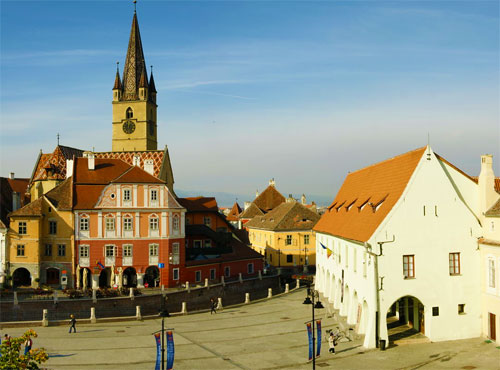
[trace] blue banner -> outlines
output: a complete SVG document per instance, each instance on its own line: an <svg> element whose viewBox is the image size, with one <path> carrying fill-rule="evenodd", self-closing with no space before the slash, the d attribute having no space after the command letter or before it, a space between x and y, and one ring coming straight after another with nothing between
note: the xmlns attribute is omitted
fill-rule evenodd
<svg viewBox="0 0 500 370"><path fill-rule="evenodd" d="M105 267L100 261L96 261L96 263L101 269L105 269Z"/></svg>
<svg viewBox="0 0 500 370"><path fill-rule="evenodd" d="M161 344L160 333L156 333L158 334L154 334L155 339L156 343L157 353L156 361L155 370L160 370L161 360Z"/></svg>
<svg viewBox="0 0 500 370"><path fill-rule="evenodd" d="M172 331L167 331L167 370L169 370L173 369L174 359L174 351L175 353L174 346L173 335Z"/></svg>
<svg viewBox="0 0 500 370"><path fill-rule="evenodd" d="M309 344L309 360L312 360L313 356L313 345L312 332L312 328L311 323L307 323L308 340Z"/></svg>
<svg viewBox="0 0 500 370"><path fill-rule="evenodd" d="M316 356L318 357L320 356L321 346L321 339L322 341L321 334L321 320L317 320L316 322L317 332L317 352Z"/></svg>

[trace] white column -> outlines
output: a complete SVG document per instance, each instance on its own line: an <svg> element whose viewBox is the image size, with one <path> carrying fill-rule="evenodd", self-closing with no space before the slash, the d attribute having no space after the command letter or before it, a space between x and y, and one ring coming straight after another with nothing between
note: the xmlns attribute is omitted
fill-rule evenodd
<svg viewBox="0 0 500 370"><path fill-rule="evenodd" d="M250 293L245 293L245 304L249 304L250 302Z"/></svg>
<svg viewBox="0 0 500 370"><path fill-rule="evenodd" d="M165 212L161 212L161 215L160 235L163 237L167 236L167 213Z"/></svg>
<svg viewBox="0 0 500 370"><path fill-rule="evenodd" d="M121 207L122 205L121 194L121 190L120 186L117 186L116 189L117 205L117 207Z"/></svg>
<svg viewBox="0 0 500 370"><path fill-rule="evenodd" d="M140 288L144 288L144 279L145 273L137 273L137 287Z"/></svg>
<svg viewBox="0 0 500 370"><path fill-rule="evenodd" d="M101 238L103 237L103 216L101 211L99 211L98 214L98 237Z"/></svg>
<svg viewBox="0 0 500 370"><path fill-rule="evenodd" d="M121 237L122 236L121 227L121 212L117 212L116 215L116 226L115 224L116 230L116 235L117 237Z"/></svg>
<svg viewBox="0 0 500 370"><path fill-rule="evenodd" d="M182 212L181 215L180 224L181 222L180 226L181 232L181 237L184 237L185 233L185 212Z"/></svg>
<svg viewBox="0 0 500 370"><path fill-rule="evenodd" d="M136 306L136 319L138 320L142 320L141 310L140 306Z"/></svg>
<svg viewBox="0 0 500 370"><path fill-rule="evenodd" d="M160 207L164 207L165 205L165 191L166 187L160 187L159 192L159 205Z"/></svg>
<svg viewBox="0 0 500 370"><path fill-rule="evenodd" d="M135 214L135 229L134 233L135 237L140 237L140 214L141 213L137 212Z"/></svg>
<svg viewBox="0 0 500 370"><path fill-rule="evenodd" d="M169 236L171 236L173 235L173 231L172 229L173 225L172 220L173 214L172 212L168 212L168 232Z"/></svg>
<svg viewBox="0 0 500 370"><path fill-rule="evenodd" d="M137 184L134 184L133 187L132 202L134 208L138 207L137 206L138 188Z"/></svg>
<svg viewBox="0 0 500 370"><path fill-rule="evenodd" d="M91 274L91 288L94 289L98 289L99 283L98 285L99 279L99 274Z"/></svg>
<svg viewBox="0 0 500 370"><path fill-rule="evenodd" d="M144 202L143 206L144 208L148 208L149 207L148 198L149 200L148 196L149 190L148 185L144 185Z"/></svg>

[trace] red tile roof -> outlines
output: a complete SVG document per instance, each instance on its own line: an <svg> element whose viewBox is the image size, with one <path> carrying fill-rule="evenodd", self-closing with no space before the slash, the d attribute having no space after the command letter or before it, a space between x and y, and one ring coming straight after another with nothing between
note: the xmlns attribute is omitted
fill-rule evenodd
<svg viewBox="0 0 500 370"><path fill-rule="evenodd" d="M218 208L216 200L214 197L206 197L198 196L200 197L195 197L179 198L177 199L180 204L189 212L208 212L206 211L214 212L218 212Z"/></svg>
<svg viewBox="0 0 500 370"><path fill-rule="evenodd" d="M27 192L28 184L29 186L29 180L31 179L25 178L18 178L12 179L8 178L7 180L12 190L13 191L23 195Z"/></svg>
<svg viewBox="0 0 500 370"><path fill-rule="evenodd" d="M237 221L239 220L239 216L242 211L242 210L238 203L236 201L226 218L229 221Z"/></svg>
<svg viewBox="0 0 500 370"><path fill-rule="evenodd" d="M261 211L258 206L257 206L253 203L251 203L250 206L241 213L239 218L242 219L250 219L256 216L265 214Z"/></svg>
<svg viewBox="0 0 500 370"><path fill-rule="evenodd" d="M264 212L267 212L276 207L287 200L285 198L281 193L277 191L274 185L270 185L252 202Z"/></svg>
<svg viewBox="0 0 500 370"><path fill-rule="evenodd" d="M81 209L86 210L93 209L97 203L106 185L95 185L97 184L89 185L80 185L76 184L74 189L73 202L73 210L79 210Z"/></svg>
<svg viewBox="0 0 500 370"><path fill-rule="evenodd" d="M130 165L119 159L95 159L95 170L88 170L88 158L76 158L74 165L74 182L78 184L107 184L120 176L125 172L130 169Z"/></svg>
<svg viewBox="0 0 500 370"><path fill-rule="evenodd" d="M343 184L331 205L315 226L313 230L349 239L364 242L369 239L399 199L407 185L426 148L424 147L395 157L348 174Z"/></svg>
<svg viewBox="0 0 500 370"><path fill-rule="evenodd" d="M263 216L257 216L244 225L247 228L252 228L275 231L294 230L311 230L321 217L317 213L307 208L303 205L295 201L292 201L281 204Z"/></svg>
<svg viewBox="0 0 500 370"><path fill-rule="evenodd" d="M131 166L128 170L118 177L111 182L116 183L164 183L164 182L146 172L142 169L136 166Z"/></svg>
<svg viewBox="0 0 500 370"><path fill-rule="evenodd" d="M38 198L38 199L15 211L11 212L8 216L9 217L13 217L34 216L42 216L42 206L43 198Z"/></svg>

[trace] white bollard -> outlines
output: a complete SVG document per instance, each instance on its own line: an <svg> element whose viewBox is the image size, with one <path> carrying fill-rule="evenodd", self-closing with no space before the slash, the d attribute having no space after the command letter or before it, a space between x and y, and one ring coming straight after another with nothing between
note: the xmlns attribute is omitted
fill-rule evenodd
<svg viewBox="0 0 500 370"><path fill-rule="evenodd" d="M218 299L217 311L218 310L222 311L223 310L222 299L220 296Z"/></svg>
<svg viewBox="0 0 500 370"><path fill-rule="evenodd" d="M245 304L249 304L250 302L250 293L245 293Z"/></svg>
<svg viewBox="0 0 500 370"><path fill-rule="evenodd" d="M96 295L97 289L92 289L92 299L95 304L97 301L97 297Z"/></svg>
<svg viewBox="0 0 500 370"><path fill-rule="evenodd" d="M91 323L96 323L96 320L95 307L91 307L90 320Z"/></svg>
<svg viewBox="0 0 500 370"><path fill-rule="evenodd" d="M258 272L258 276L259 280L262 280L262 273L260 269Z"/></svg>
<svg viewBox="0 0 500 370"><path fill-rule="evenodd" d="M296 279L296 288L295 286L296 289L300 288L300 280L298 279Z"/></svg>
<svg viewBox="0 0 500 370"><path fill-rule="evenodd" d="M287 282L285 285L285 293L289 293L289 285Z"/></svg>
<svg viewBox="0 0 500 370"><path fill-rule="evenodd" d="M18 301L17 293L18 292L14 291L14 305L18 305L19 302Z"/></svg>
<svg viewBox="0 0 500 370"><path fill-rule="evenodd" d="M136 306L136 319L138 320L142 320L142 318L140 306Z"/></svg>
<svg viewBox="0 0 500 370"><path fill-rule="evenodd" d="M43 309L42 320L42 326L44 327L48 327L48 311L47 309Z"/></svg>
<svg viewBox="0 0 500 370"><path fill-rule="evenodd" d="M134 300L134 292L132 287L130 288L129 289L129 296L131 300Z"/></svg>
<svg viewBox="0 0 500 370"><path fill-rule="evenodd" d="M189 294L190 290L190 284L188 280L186 283L186 289L188 292Z"/></svg>
<svg viewBox="0 0 500 370"><path fill-rule="evenodd" d="M165 294L165 291L164 284L162 284L161 287L161 293L164 297Z"/></svg>
<svg viewBox="0 0 500 370"><path fill-rule="evenodd" d="M224 287L225 285L225 280L224 276L221 276L221 282Z"/></svg>
<svg viewBox="0 0 500 370"><path fill-rule="evenodd" d="M242 283L243 283L242 273L239 273L239 282Z"/></svg>
<svg viewBox="0 0 500 370"><path fill-rule="evenodd" d="M272 294L273 296L272 292L272 288L268 288L268 298L272 298Z"/></svg>
<svg viewBox="0 0 500 370"><path fill-rule="evenodd" d="M187 304L186 302L182 302L181 314L186 315L187 313Z"/></svg>
<svg viewBox="0 0 500 370"><path fill-rule="evenodd" d="M205 278L205 287L208 287L209 285L209 279L207 278Z"/></svg>

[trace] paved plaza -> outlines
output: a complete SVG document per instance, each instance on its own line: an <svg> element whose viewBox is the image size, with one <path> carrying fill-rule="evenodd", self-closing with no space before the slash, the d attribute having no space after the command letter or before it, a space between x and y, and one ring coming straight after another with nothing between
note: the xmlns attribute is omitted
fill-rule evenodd
<svg viewBox="0 0 500 370"><path fill-rule="evenodd" d="M304 288L291 293L253 304L226 309L214 315L204 313L166 318L166 327L174 328L175 354L174 369L312 369L312 364L307 361L308 349L305 322L311 319L311 306L302 304L306 294ZM152 333L161 328L161 319L153 320L77 325L77 334L68 334L68 326L40 327L34 329L40 334L35 340L35 347L46 347L51 358L44 366L49 369L103 369L154 369L156 355L155 342ZM323 343L321 355L316 362L317 368L348 369L500 369L500 350L492 343L486 343L482 337L467 340L399 346L383 351L362 349L362 339L338 344L336 355L328 354L328 343ZM315 310L323 321L324 329L337 327L332 318L327 318L324 310ZM13 328L2 330L12 335L20 335L26 328Z"/></svg>

